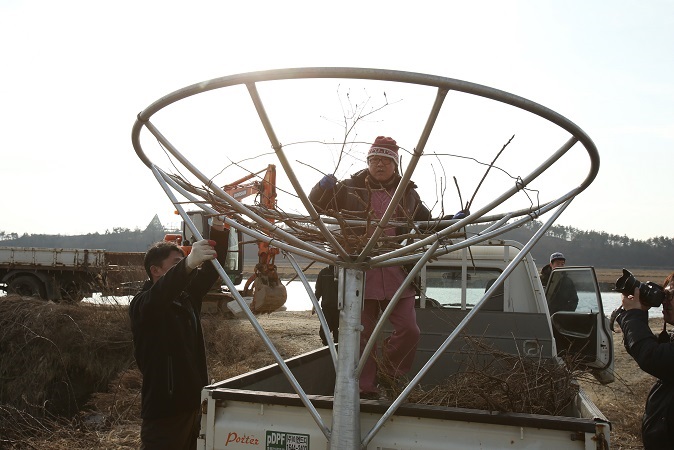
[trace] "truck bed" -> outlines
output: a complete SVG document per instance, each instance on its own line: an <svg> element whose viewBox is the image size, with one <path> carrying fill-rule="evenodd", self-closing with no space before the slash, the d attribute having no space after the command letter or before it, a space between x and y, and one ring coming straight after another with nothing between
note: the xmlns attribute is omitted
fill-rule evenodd
<svg viewBox="0 0 674 450"><path fill-rule="evenodd" d="M609 423L582 391L566 416L555 416L492 411L405 403L401 406L373 439L368 447L374 449L429 449L542 448L550 449L595 448L593 442L588 448L586 440L595 439L598 427L609 427ZM214 411L205 415L206 449L229 447L243 436L266 444L258 448L286 448L269 446L270 440L295 439L308 445L287 448L325 448L327 440L278 366L274 364L264 368L208 386L204 389L202 397ZM496 347L511 352L513 347L526 348L529 342L536 341L542 357L549 351L551 338L545 314L505 313L501 311L485 311L476 315L465 331L466 336L486 336ZM335 372L328 348L322 348L288 360L288 366L328 426L332 419ZM411 376L417 373L452 328L465 315L465 311L441 308L417 309L417 319L423 334ZM466 356L463 340L458 338L420 383L435 384L460 369ZM392 402L387 400L361 400L361 433L367 433L385 412Z"/></svg>
<svg viewBox="0 0 674 450"><path fill-rule="evenodd" d="M97 249L42 248L27 247L0 247L0 265L7 267L19 266L22 267L32 267L40 269L47 268L52 268L56 269L63 268L74 269L83 268L103 268L106 264L105 251Z"/></svg>

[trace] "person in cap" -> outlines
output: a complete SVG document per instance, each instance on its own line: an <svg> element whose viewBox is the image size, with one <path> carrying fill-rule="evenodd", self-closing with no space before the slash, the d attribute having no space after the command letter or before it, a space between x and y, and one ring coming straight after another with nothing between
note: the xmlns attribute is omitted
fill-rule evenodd
<svg viewBox="0 0 674 450"><path fill-rule="evenodd" d="M547 263L541 270L540 278L544 288L546 286L550 276L550 274L554 268L559 267L563 267L565 264L565 258L563 254L559 252L556 252L551 254L548 265Z"/></svg>
<svg viewBox="0 0 674 450"><path fill-rule="evenodd" d="M556 252L551 254L550 259L550 263L541 270L541 281L546 288L549 282L553 284L546 290L550 316L559 311L575 311L578 303L578 298L577 291L573 282L569 276L565 273L551 280L550 278L553 270L565 266L566 259L561 252Z"/></svg>
<svg viewBox="0 0 674 450"><path fill-rule="evenodd" d="M357 172L347 179L338 182L334 175L326 175L311 190L309 198L319 212L348 219L382 218L401 179L398 167L398 145L392 137L378 136L367 152L367 168ZM407 373L412 365L420 334L415 315L415 290L411 285L406 287L400 299L389 318L395 332L383 342L382 357L384 374L380 374L382 380L395 380ZM374 268L367 271L362 316L361 348L362 352L375 327L380 312L385 310L393 296L406 277L406 271L400 266ZM413 182L409 181L392 219L399 222L426 221L431 219L431 213L422 203ZM364 366L360 379L361 398L378 398L376 348L374 347ZM346 251L352 251L365 243L377 226L343 227L344 239L352 248ZM408 233L411 225L404 227L387 226L383 235L394 236Z"/></svg>

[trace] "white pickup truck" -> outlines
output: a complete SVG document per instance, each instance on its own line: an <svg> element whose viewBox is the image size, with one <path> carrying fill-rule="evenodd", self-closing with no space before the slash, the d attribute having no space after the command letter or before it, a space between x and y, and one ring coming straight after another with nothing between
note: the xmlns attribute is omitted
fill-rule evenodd
<svg viewBox="0 0 674 450"><path fill-rule="evenodd" d="M417 320L422 333L411 376L413 384L427 390L446 382L478 360L486 368L496 353L542 362L563 365L572 359L577 369L591 372L602 384L613 381L613 343L593 267L571 267L553 272L547 287L548 295L558 295L556 287L564 277L570 279L575 286L579 301L574 311L559 311L550 316L545 293L532 258L528 252L507 276L499 278L508 264L520 253L521 244L500 240L466 248L444 255L422 267ZM421 404L398 400L360 400L361 448L384 450L423 449L609 449L610 423L578 386L577 392L563 412L556 415ZM277 364L204 387L201 434L198 443L200 449L317 449L336 448L330 443L335 401L336 373L329 346L285 361L307 398L297 394L283 367ZM468 344L477 340L495 352L477 351ZM562 357L570 352L577 356Z"/></svg>

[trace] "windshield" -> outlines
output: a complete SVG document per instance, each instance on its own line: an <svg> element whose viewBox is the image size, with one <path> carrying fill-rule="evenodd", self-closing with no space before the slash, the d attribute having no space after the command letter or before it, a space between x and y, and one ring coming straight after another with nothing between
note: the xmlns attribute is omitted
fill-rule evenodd
<svg viewBox="0 0 674 450"><path fill-rule="evenodd" d="M466 289L465 302L462 296L462 272L461 268L453 267L444 267L432 266L427 268L426 273L426 297L438 301L442 306L451 307L472 308L482 297L487 289L492 285L501 272L496 269L481 269L473 268L469 269L466 275ZM502 289L499 289L502 303ZM498 295L499 291L494 294Z"/></svg>
<svg viewBox="0 0 674 450"><path fill-rule="evenodd" d="M602 311L601 299L594 274L591 269L584 267L575 268L565 267L563 270L557 269L552 272L546 290L546 296L551 315L559 311L589 312L594 313Z"/></svg>

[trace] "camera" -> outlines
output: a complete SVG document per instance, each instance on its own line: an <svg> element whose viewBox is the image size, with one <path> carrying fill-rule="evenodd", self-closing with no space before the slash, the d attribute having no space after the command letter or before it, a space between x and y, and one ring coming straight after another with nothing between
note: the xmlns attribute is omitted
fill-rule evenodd
<svg viewBox="0 0 674 450"><path fill-rule="evenodd" d="M636 279L631 272L623 268L623 275L617 279L614 290L622 293L626 295L633 295L636 287L639 291L639 298L642 303L651 307L657 307L661 305L665 298L665 292L662 286L659 285L652 282L643 283Z"/></svg>

